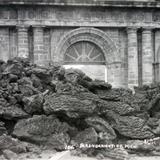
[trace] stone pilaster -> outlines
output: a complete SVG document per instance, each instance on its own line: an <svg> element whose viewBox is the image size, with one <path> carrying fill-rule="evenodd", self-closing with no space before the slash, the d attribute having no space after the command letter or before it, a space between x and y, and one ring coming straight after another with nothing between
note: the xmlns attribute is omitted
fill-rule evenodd
<svg viewBox="0 0 160 160"><path fill-rule="evenodd" d="M135 87L133 86L138 86L138 48L137 33L137 29L135 28L129 28L127 29L128 39L128 87L132 89Z"/></svg>
<svg viewBox="0 0 160 160"><path fill-rule="evenodd" d="M18 57L22 57L27 58L29 57L29 49L28 34L28 27L22 26L17 26L18 38Z"/></svg>
<svg viewBox="0 0 160 160"><path fill-rule="evenodd" d="M153 47L152 34L152 30L150 29L143 29L142 34L142 81L143 85L146 84L151 84L153 81Z"/></svg>
<svg viewBox="0 0 160 160"><path fill-rule="evenodd" d="M37 26L33 28L33 47L34 61L35 63L40 65L42 64L43 66L43 63L41 63L45 60L44 49L44 28L40 26Z"/></svg>
<svg viewBox="0 0 160 160"><path fill-rule="evenodd" d="M7 27L3 28L1 28L0 31L0 60L2 60L6 61L10 58L9 47L9 28Z"/></svg>
<svg viewBox="0 0 160 160"><path fill-rule="evenodd" d="M155 47L155 54L153 67L154 73L154 82L159 82L160 80L160 30L159 29L155 31L155 41L154 39L155 45L154 43Z"/></svg>

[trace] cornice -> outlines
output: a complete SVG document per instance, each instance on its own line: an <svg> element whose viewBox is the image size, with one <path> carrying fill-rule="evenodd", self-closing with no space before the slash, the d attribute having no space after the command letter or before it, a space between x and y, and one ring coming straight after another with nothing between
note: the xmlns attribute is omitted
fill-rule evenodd
<svg viewBox="0 0 160 160"><path fill-rule="evenodd" d="M94 7L92 6L107 7L137 7L154 8L160 8L160 1L158 2L155 0L0 0L0 5L46 5L63 6L89 6Z"/></svg>

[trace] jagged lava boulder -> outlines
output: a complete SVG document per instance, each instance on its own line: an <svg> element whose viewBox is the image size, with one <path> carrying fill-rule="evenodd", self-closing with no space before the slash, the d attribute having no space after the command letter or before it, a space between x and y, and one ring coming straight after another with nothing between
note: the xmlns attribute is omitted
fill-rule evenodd
<svg viewBox="0 0 160 160"><path fill-rule="evenodd" d="M49 144L50 145L52 144L53 146L51 147L58 149L64 148L64 146L68 144L70 140L70 138L67 133L67 130L68 132L70 126L66 123L61 122L53 115L46 117L48 116L42 115L34 115L32 118L20 120L16 125L14 129L13 135L17 137L18 138L33 142L37 144L45 145Z"/></svg>
<svg viewBox="0 0 160 160"><path fill-rule="evenodd" d="M89 117L85 119L86 123L90 126L94 128L99 134L100 141L101 140L105 141L109 140L113 140L116 139L117 136L114 130L108 123L108 122L103 119L99 117Z"/></svg>
<svg viewBox="0 0 160 160"><path fill-rule="evenodd" d="M45 98L45 102L43 108L46 114L51 114L57 112L64 112L70 117L77 118L83 116L91 115L95 113L96 113L96 109L97 107L96 102L97 96L89 92L78 92L80 93L70 94L60 94L54 93L56 94L47 95Z"/></svg>
<svg viewBox="0 0 160 160"><path fill-rule="evenodd" d="M72 143L71 141L72 145L77 145L79 146L81 144L85 144L83 145L88 144L96 144L98 141L98 135L94 128L88 128L83 131L79 132L76 136L72 138Z"/></svg>
<svg viewBox="0 0 160 160"><path fill-rule="evenodd" d="M108 121L110 121L111 126L116 130L122 135L129 138L138 139L142 139L153 138L155 137L154 133L153 133L151 128L147 125L147 121L138 117L132 116L121 116L111 111L109 111L106 116L107 119L108 117Z"/></svg>

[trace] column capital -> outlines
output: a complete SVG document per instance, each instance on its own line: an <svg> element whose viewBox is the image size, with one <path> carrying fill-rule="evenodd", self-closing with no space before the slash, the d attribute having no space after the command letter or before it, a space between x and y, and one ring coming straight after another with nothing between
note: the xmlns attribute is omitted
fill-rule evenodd
<svg viewBox="0 0 160 160"><path fill-rule="evenodd" d="M38 32L43 32L43 31L45 27L46 26L34 25L36 26L32 26L33 30L35 33Z"/></svg>
<svg viewBox="0 0 160 160"><path fill-rule="evenodd" d="M126 28L127 32L128 33L136 33L139 28L137 27L128 27Z"/></svg>
<svg viewBox="0 0 160 160"><path fill-rule="evenodd" d="M142 32L143 34L146 33L151 33L152 32L154 28L150 27L144 27L146 28L142 28Z"/></svg>
<svg viewBox="0 0 160 160"><path fill-rule="evenodd" d="M16 29L21 30L29 30L27 29L31 26L27 25L16 25Z"/></svg>
<svg viewBox="0 0 160 160"><path fill-rule="evenodd" d="M47 26L43 25L32 25L32 28L45 28Z"/></svg>

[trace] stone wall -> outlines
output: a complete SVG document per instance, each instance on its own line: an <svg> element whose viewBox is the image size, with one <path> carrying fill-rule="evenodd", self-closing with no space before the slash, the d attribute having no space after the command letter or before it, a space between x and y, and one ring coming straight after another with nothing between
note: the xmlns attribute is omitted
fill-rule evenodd
<svg viewBox="0 0 160 160"><path fill-rule="evenodd" d="M157 8L151 9L148 7L142 9L142 8L114 7L102 7L100 4L99 7L81 6L63 5L65 6L57 5L58 6L52 5L26 5L12 5L11 7L6 5L0 6L0 58L4 60L17 56L28 57L34 62L41 65L45 65L51 63L56 63L63 64L65 51L74 43L78 43L80 41L88 41L93 43L102 50L104 54L107 68L108 68L108 82L111 82L115 86L129 87L132 88L136 85L149 84L154 81L158 82L160 79L160 75L159 73L160 67L159 63L160 59L159 41L160 37L160 10ZM83 33L79 33L79 30L83 30Z"/></svg>
<svg viewBox="0 0 160 160"><path fill-rule="evenodd" d="M160 7L160 3L156 0L60 0L62 1L52 0L18 0L0 0L0 4L3 5L5 4L10 5L14 4L27 5L54 5L65 6L63 5L70 6L99 6L103 7L106 6L123 7L158 7L156 8Z"/></svg>
<svg viewBox="0 0 160 160"><path fill-rule="evenodd" d="M20 24L24 24L30 26L34 25L51 26L75 26L77 27L82 26L109 27L128 27L126 26L149 27L160 28L160 23L159 25L160 20L159 16L160 14L160 10L155 8L156 9L144 8L124 8L102 7L81 7L73 6L75 7L69 6L35 6L31 5L33 6L24 6L14 7L16 6L8 7L0 6L0 18L1 20L0 25L2 26L6 25L8 26L12 26Z"/></svg>
<svg viewBox="0 0 160 160"><path fill-rule="evenodd" d="M55 62L60 62L61 60L60 55L58 55L58 53L56 51L57 45L60 41L63 36L74 29L77 29L74 27L75 28L71 27L56 27L52 29L51 30L51 59Z"/></svg>

